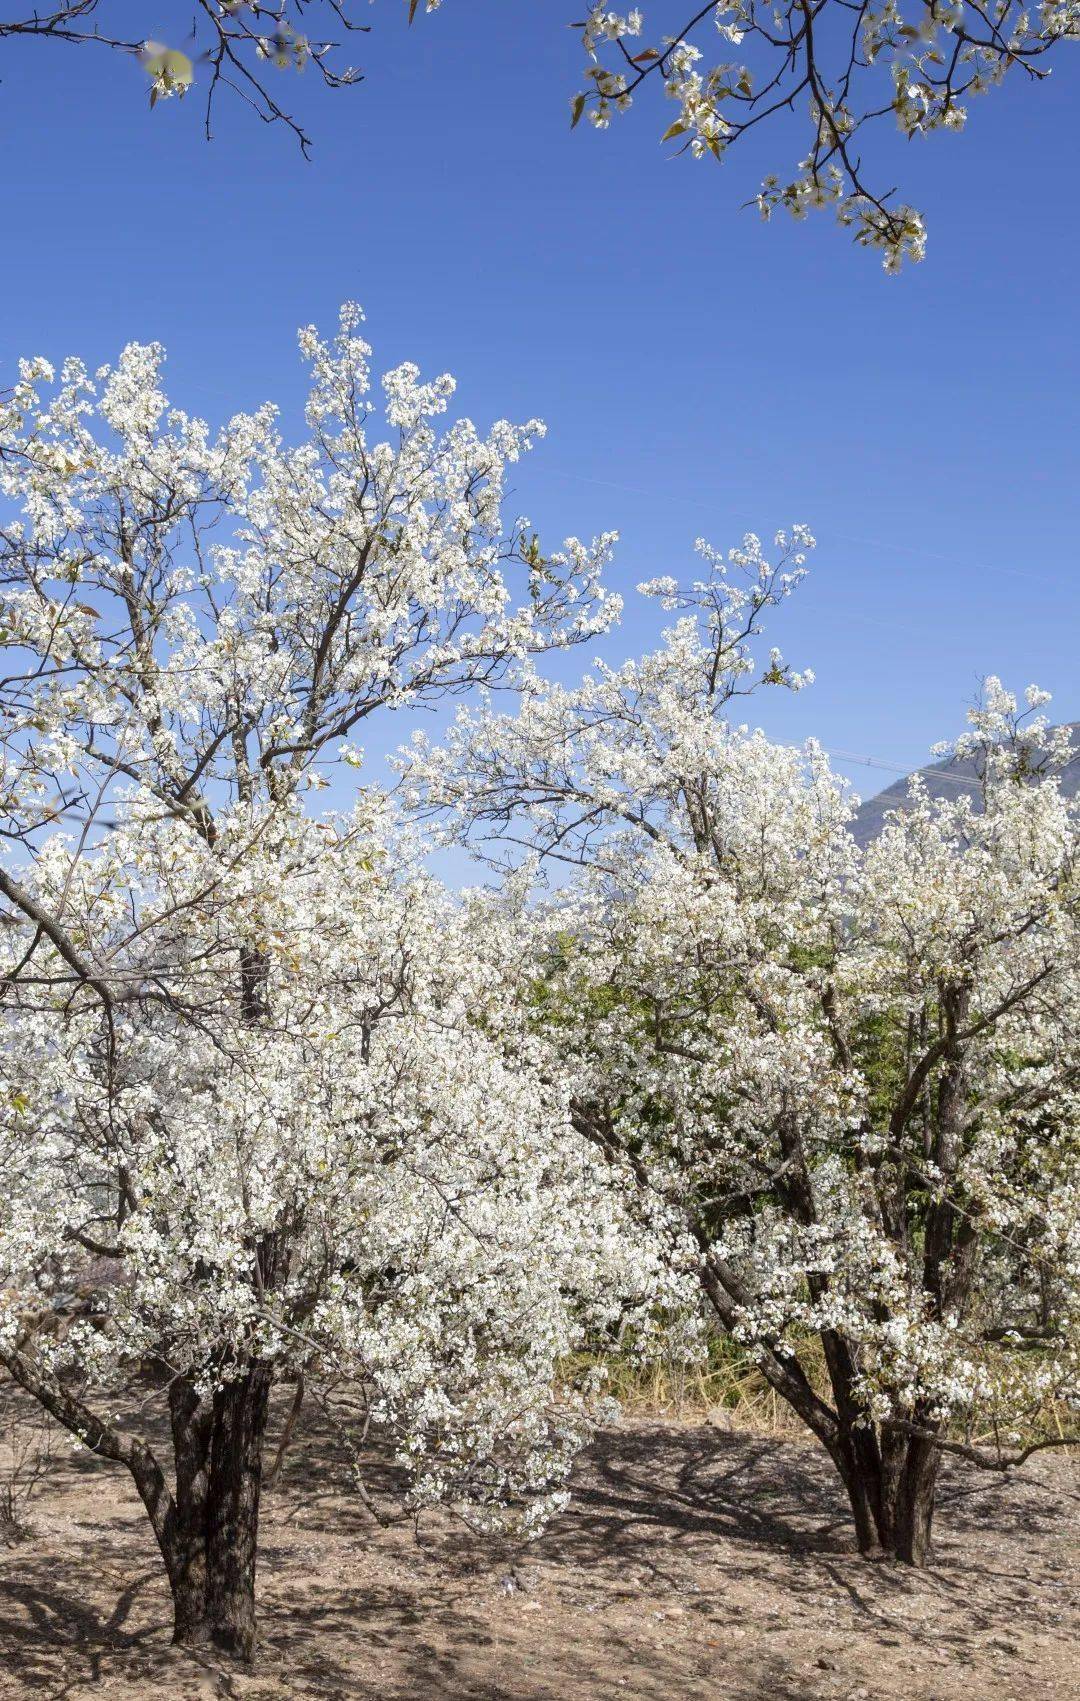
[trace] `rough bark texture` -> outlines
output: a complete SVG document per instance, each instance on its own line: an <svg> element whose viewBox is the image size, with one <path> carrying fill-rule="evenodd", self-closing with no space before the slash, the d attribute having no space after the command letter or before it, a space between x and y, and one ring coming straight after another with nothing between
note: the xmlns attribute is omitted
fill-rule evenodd
<svg viewBox="0 0 1080 1701"><path fill-rule="evenodd" d="M206 1613L207 1579L206 1522L209 1454L213 1418L207 1402L201 1401L190 1383L180 1377L170 1386L170 1412L172 1427L176 1482L175 1497L174 1538L166 1558L174 1606L174 1642L190 1645L201 1638Z"/></svg>
<svg viewBox="0 0 1080 1701"><path fill-rule="evenodd" d="M263 1448L271 1382L270 1366L257 1365L216 1392L213 1405L213 1433L210 1454L206 1528L207 1579L206 1600L206 1635L215 1646L246 1661L252 1657L255 1638L255 1575Z"/></svg>
<svg viewBox="0 0 1080 1701"><path fill-rule="evenodd" d="M255 1645L255 1579L263 1446L272 1376L269 1365L254 1365L219 1390L211 1400L199 1398L191 1384L179 1377L169 1388L176 1478L175 1503L163 1548L174 1604L174 1641L188 1646L208 1643L237 1658L250 1660Z"/></svg>
<svg viewBox="0 0 1080 1701"><path fill-rule="evenodd" d="M893 1551L896 1557L911 1565L923 1566L928 1562L936 1485L941 1456L939 1450L932 1441L913 1436L909 1440L893 1518Z"/></svg>
<svg viewBox="0 0 1080 1701"><path fill-rule="evenodd" d="M917 1567L928 1564L936 1484L942 1455L933 1437L908 1433L898 1425L867 1426L843 1438L833 1457L846 1488L853 1515L859 1549L868 1556L884 1555Z"/></svg>

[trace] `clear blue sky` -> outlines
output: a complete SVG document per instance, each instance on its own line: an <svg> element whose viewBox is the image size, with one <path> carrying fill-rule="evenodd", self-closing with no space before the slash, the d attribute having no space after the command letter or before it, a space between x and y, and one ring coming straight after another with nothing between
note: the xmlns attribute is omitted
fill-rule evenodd
<svg viewBox="0 0 1080 1701"><path fill-rule="evenodd" d="M1080 719L1077 432L1077 69L1065 54L1047 87L1006 90L975 104L967 135L895 147L909 197L928 215L928 260L891 280L828 221L766 226L741 206L763 171L795 158L790 138L777 135L723 167L664 159L658 105L648 101L605 135L567 129L580 49L562 23L574 0L452 0L407 31L399 0L377 0L354 50L369 80L336 96L289 80L316 138L314 161L305 165L288 137L223 104L214 146L203 144L197 96L148 111L140 68L96 50L33 43L3 49L1 94L7 212L0 334L0 383L20 353L80 353L96 364L132 337L165 342L173 399L214 419L272 396L295 428L303 392L293 330L313 318L330 328L341 298L362 300L380 365L407 358L459 376L461 407L479 421L541 414L551 434L520 474L515 502L550 539L618 527L623 539L613 582L628 593L642 576L688 569L695 535L721 543L804 518L820 539L811 578L775 632L794 664L814 666L820 683L797 700L771 695L759 716L772 733L911 766L957 726L982 674L1047 685L1059 719ZM626 622L607 653L618 656L652 641L655 610L631 597ZM174 0L131 9L134 32L176 37ZM892 776L839 762L865 794Z"/></svg>

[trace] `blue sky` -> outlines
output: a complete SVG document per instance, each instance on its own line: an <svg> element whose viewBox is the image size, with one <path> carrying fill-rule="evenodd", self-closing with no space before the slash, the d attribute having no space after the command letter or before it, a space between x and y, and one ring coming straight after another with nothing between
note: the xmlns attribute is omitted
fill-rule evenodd
<svg viewBox="0 0 1080 1701"><path fill-rule="evenodd" d="M196 96L148 111L140 68L102 52L33 43L4 48L0 109L6 163L7 253L0 293L0 384L20 353L80 353L96 364L132 337L165 342L173 399L214 419L272 396L296 428L304 385L293 330L311 319L331 327L340 299L361 300L380 365L407 358L458 375L461 408L475 418L544 416L550 436L521 471L514 502L550 541L616 526L623 538L612 583L630 594L626 621L606 652L615 658L652 642L657 613L631 594L641 577L690 569L697 534L721 544L801 518L820 539L811 577L774 632L794 664L814 666L819 684L795 700L771 693L756 716L772 733L907 767L956 728L984 673L1051 688L1057 718L1080 719L1076 331L1076 73L1065 56L1047 86L1016 85L975 104L966 136L888 147L930 227L928 260L893 280L820 215L816 223L764 225L741 206L765 170L790 164L797 144L777 133L723 166L668 160L656 141L664 114L648 101L604 136L567 127L580 53L557 0L452 0L407 31L398 0L377 0L353 49L368 81L338 95L289 81L316 139L308 165L285 134L223 105L214 146L204 145ZM174 3L131 7L134 32L176 36ZM865 794L893 774L837 761Z"/></svg>

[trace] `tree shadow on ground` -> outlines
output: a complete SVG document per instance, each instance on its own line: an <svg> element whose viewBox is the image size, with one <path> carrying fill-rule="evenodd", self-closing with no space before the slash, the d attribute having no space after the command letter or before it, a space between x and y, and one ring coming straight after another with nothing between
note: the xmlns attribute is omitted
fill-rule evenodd
<svg viewBox="0 0 1080 1701"><path fill-rule="evenodd" d="M1062 1485L1029 1478L1024 1484L944 1463L933 1563L922 1573L892 1562L866 1560L857 1554L846 1497L827 1455L814 1446L702 1427L641 1426L609 1431L598 1437L581 1469L570 1508L533 1549L534 1557L587 1578L615 1573L657 1592L680 1594L691 1570L695 1577L693 1609L707 1616L722 1615L733 1585L758 1585L764 1594L782 1589L786 1602L814 1607L826 1584L869 1627L971 1659L988 1632L1032 1616L1038 1591L1015 1566L1018 1553L1036 1552L1062 1528ZM918 1620L911 1605L936 1597L959 1610Z"/></svg>
<svg viewBox="0 0 1080 1701"><path fill-rule="evenodd" d="M817 1448L705 1426L628 1424L601 1434L578 1465L570 1507L532 1544L481 1540L441 1514L424 1519L419 1546L409 1524L380 1528L355 1492L349 1451L317 1413L309 1416L266 1503L260 1573L261 1647L251 1674L170 1648L169 1596L149 1527L126 1477L80 1457L49 1480L41 1540L0 1555L0 1696L123 1697L342 1698L377 1693L382 1701L551 1701L554 1696L668 1698L724 1695L724 1701L806 1701L825 1693L797 1674L781 1645L785 1630L835 1617L849 1638L972 1663L993 1630L1044 1611L1043 1590L1027 1556L1052 1549L1068 1516L1059 1490L1037 1482L1026 1490L950 1468L944 1474L935 1565L926 1574L864 1561L854 1553L845 1498L828 1459ZM389 1456L374 1446L364 1454L365 1483L376 1500L390 1506L401 1481ZM715 1652L727 1634L752 1636L753 1660ZM674 1613L690 1640L672 1641L664 1627Z"/></svg>
<svg viewBox="0 0 1080 1701"><path fill-rule="evenodd" d="M143 1591L160 1581L156 1566L126 1583L109 1608L102 1609L89 1602L91 1578L67 1575L58 1582L54 1567L34 1566L24 1578L5 1577L0 1588L0 1644L8 1670L16 1670L26 1691L44 1690L58 1701L68 1693L70 1683L63 1670L65 1652L76 1655L79 1669L70 1682L100 1684L110 1659L150 1643L172 1628L169 1615L129 1628L128 1621Z"/></svg>

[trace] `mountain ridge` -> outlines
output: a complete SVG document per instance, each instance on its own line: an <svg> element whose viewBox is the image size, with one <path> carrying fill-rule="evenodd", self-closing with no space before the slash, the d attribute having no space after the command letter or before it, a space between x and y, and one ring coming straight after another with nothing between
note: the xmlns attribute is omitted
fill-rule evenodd
<svg viewBox="0 0 1080 1701"><path fill-rule="evenodd" d="M978 784L973 760L948 757L936 763L915 769L912 773L898 779L878 793L862 801L852 821L852 831L858 843L864 848L880 833L887 812L905 805L910 781L914 774L921 774L932 797L953 797L966 794L978 798ZM1072 737L1077 752L1062 773L1062 791L1067 797L1080 794L1080 721L1062 724Z"/></svg>

